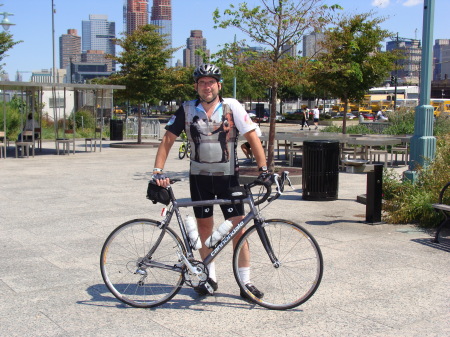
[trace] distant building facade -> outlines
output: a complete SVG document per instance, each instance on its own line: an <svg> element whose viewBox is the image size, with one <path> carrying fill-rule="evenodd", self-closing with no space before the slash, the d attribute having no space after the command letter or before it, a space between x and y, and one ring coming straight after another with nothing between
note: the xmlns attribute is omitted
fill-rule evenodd
<svg viewBox="0 0 450 337"><path fill-rule="evenodd" d="M112 71L108 71L108 67L106 63L102 63L94 62L90 63L84 62L71 62L68 68L67 77L67 82L72 83L84 83L95 78L105 77L109 77L113 73Z"/></svg>
<svg viewBox="0 0 450 337"><path fill-rule="evenodd" d="M115 37L115 22L108 21L107 15L89 15L89 21L82 21L82 53L87 53L88 49L89 50L103 51L105 54L109 54L115 56L115 45L113 41ZM112 70L115 71L115 61L112 65Z"/></svg>
<svg viewBox="0 0 450 337"><path fill-rule="evenodd" d="M149 24L148 17L148 0L124 0L124 27L126 27L126 33L130 34L134 31L139 27L145 25Z"/></svg>
<svg viewBox="0 0 450 337"><path fill-rule="evenodd" d="M77 29L68 29L67 34L63 34L59 39L60 55L60 68L64 69L68 66L71 61L75 62L80 60L81 48L81 36L77 35Z"/></svg>
<svg viewBox="0 0 450 337"><path fill-rule="evenodd" d="M171 0L153 0L153 4L151 12L151 18L150 22L151 24L159 27L157 31L163 36L167 44L167 48L172 49L172 13ZM172 59L170 58L167 63L168 67L172 66Z"/></svg>
<svg viewBox="0 0 450 337"><path fill-rule="evenodd" d="M391 75L394 76L397 74L397 85L418 85L420 81L420 68L422 56L420 45L420 41L415 39L398 38L398 39L392 41L388 41L386 45L386 50L389 51L398 50L402 51L403 57L397 61L397 65L400 66L398 70L391 72Z"/></svg>
<svg viewBox="0 0 450 337"><path fill-rule="evenodd" d="M33 71L30 80L30 82L41 83L50 83L54 82L53 80L52 69L41 69L43 70ZM64 83L64 82L66 78L66 69L57 69L57 71L55 75L56 77L56 83Z"/></svg>
<svg viewBox="0 0 450 337"><path fill-rule="evenodd" d="M436 39L433 49L433 80L436 81L445 80L450 78L450 39Z"/></svg>
<svg viewBox="0 0 450 337"><path fill-rule="evenodd" d="M202 34L202 30L191 30L190 36L187 40L186 47L183 51L183 63L184 67L189 67L193 66L197 67L203 63L203 59L199 54L198 56L195 51L199 49L204 51L208 60L210 56L210 52L207 48L207 43L206 38L204 38Z"/></svg>
<svg viewBox="0 0 450 337"><path fill-rule="evenodd" d="M312 58L316 57L317 53L322 53L326 50L319 44L324 40L325 36L324 33L318 32L314 32L312 33L304 36L303 39L303 57Z"/></svg>

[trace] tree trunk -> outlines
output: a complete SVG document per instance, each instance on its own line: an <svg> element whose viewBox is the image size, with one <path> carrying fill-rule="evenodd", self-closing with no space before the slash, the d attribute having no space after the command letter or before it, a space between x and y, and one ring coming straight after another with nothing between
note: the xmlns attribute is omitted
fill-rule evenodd
<svg viewBox="0 0 450 337"><path fill-rule="evenodd" d="M348 99L345 99L344 102L344 115L343 120L342 133L345 134L346 134L346 125L347 115L348 103Z"/></svg>
<svg viewBox="0 0 450 337"><path fill-rule="evenodd" d="M141 107L141 103L139 103L138 106L138 130L137 143L140 144L142 143L142 137L141 133L142 121Z"/></svg>

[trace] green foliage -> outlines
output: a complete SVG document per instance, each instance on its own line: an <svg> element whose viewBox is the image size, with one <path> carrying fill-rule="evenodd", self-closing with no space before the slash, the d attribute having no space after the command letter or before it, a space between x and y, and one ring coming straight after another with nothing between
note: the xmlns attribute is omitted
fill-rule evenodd
<svg viewBox="0 0 450 337"><path fill-rule="evenodd" d="M386 114L389 120L389 126L382 132L385 134L397 135L412 134L414 133L414 128L415 110L410 108L406 108L402 107L395 111L389 112Z"/></svg>
<svg viewBox="0 0 450 337"><path fill-rule="evenodd" d="M370 129L365 126L365 125L358 124L356 125L352 125L347 127L347 133L352 134L373 134L374 132ZM330 126L328 126L322 129L323 132L327 132L342 133L342 126L334 125Z"/></svg>
<svg viewBox="0 0 450 337"><path fill-rule="evenodd" d="M450 133L437 138L436 157L426 168L419 168L417 181L413 183L407 180L403 180L392 170L386 170L383 179L383 197L385 201L383 207L385 220L391 223L397 224L416 223L424 227L436 227L442 220L441 216L433 209L431 205L438 202L439 193L445 184L450 181ZM446 199L442 202L450 204L450 197L447 193Z"/></svg>
<svg viewBox="0 0 450 337"><path fill-rule="evenodd" d="M356 14L352 17L345 17L338 23L337 27L332 28L327 31L322 46L327 52L319 54L313 64L309 79L318 89L328 93L346 103L345 109L349 101L361 101L370 88L380 84L394 67L394 63L397 56L392 52L381 52L381 43L391 35L388 31L380 29L380 24L386 19L376 18L371 19L372 13ZM343 132L346 132L345 117Z"/></svg>
<svg viewBox="0 0 450 337"><path fill-rule="evenodd" d="M91 111L85 110L80 110L75 113L75 117L76 129L87 128L94 129L96 125L96 121ZM71 115L69 119L73 121L73 116Z"/></svg>
<svg viewBox="0 0 450 337"><path fill-rule="evenodd" d="M4 32L0 32L0 62L7 56L9 56L5 53L15 45L24 41L13 41L12 37L13 37L11 34L3 31ZM0 64L0 70L1 70L4 64Z"/></svg>
<svg viewBox="0 0 450 337"><path fill-rule="evenodd" d="M16 139L18 134L20 133L21 121L22 115L19 108L21 105L21 100L14 99L6 105L6 135L8 139ZM0 130L4 130L4 121L1 117L0 124Z"/></svg>
<svg viewBox="0 0 450 337"><path fill-rule="evenodd" d="M434 128L434 135L437 136L444 136L450 134L450 117L449 117L442 114L440 116L435 119Z"/></svg>
<svg viewBox="0 0 450 337"><path fill-rule="evenodd" d="M115 84L121 84L126 86L126 90L120 90L115 94L130 101L133 104L137 104L155 99L160 99L162 90L167 84L166 63L173 53L173 49L167 48L167 44L163 37L156 30L156 26L152 25L145 25L140 27L132 33L124 36L122 39L116 39L115 42L123 50L119 56L112 58L120 64L120 71L110 77L110 83Z"/></svg>
<svg viewBox="0 0 450 337"><path fill-rule="evenodd" d="M218 9L214 12L213 17L216 26L225 29L233 27L238 29L250 38L251 42L264 46L264 52L258 53L253 52L243 44L241 50L237 53L225 51L220 53L222 62L227 62L235 68L240 65L250 78L257 82L264 88L272 89L271 104L271 121L269 129L269 142L268 165L272 170L274 166L274 145L276 104L279 88L286 86L294 86L304 81L305 63L300 58L288 56L289 47L300 43L305 33L315 29L319 30L331 22L333 18L334 10L341 8L337 5L329 6L322 5L322 0L279 0L277 1L262 1L262 5L251 8L244 2L239 4L237 8L233 5L221 13ZM237 45L233 44L232 48L237 49Z"/></svg>

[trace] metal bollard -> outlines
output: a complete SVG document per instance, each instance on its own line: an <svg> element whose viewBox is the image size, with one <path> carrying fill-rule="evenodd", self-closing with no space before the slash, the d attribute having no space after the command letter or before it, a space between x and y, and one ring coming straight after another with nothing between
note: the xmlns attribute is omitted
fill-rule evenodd
<svg viewBox="0 0 450 337"><path fill-rule="evenodd" d="M367 177L366 205L366 223L373 224L381 224L382 196L382 184L383 164L375 164L373 171L368 172Z"/></svg>

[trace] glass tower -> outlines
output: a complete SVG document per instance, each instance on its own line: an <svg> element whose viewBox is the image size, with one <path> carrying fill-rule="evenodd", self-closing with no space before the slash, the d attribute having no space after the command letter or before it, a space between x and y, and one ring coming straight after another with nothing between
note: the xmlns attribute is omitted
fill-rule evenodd
<svg viewBox="0 0 450 337"><path fill-rule="evenodd" d="M171 0L153 0L153 3L151 15L151 24L160 27L157 31L165 38L167 44L167 48L172 48L172 13ZM172 66L172 59L170 58L167 63L168 68Z"/></svg>
<svg viewBox="0 0 450 337"><path fill-rule="evenodd" d="M112 42L115 37L115 22L109 22L107 15L89 15L89 21L82 21L82 53L87 53L88 50L97 50L104 51L105 54L115 55L115 44ZM115 65L113 62L113 71L115 71Z"/></svg>

